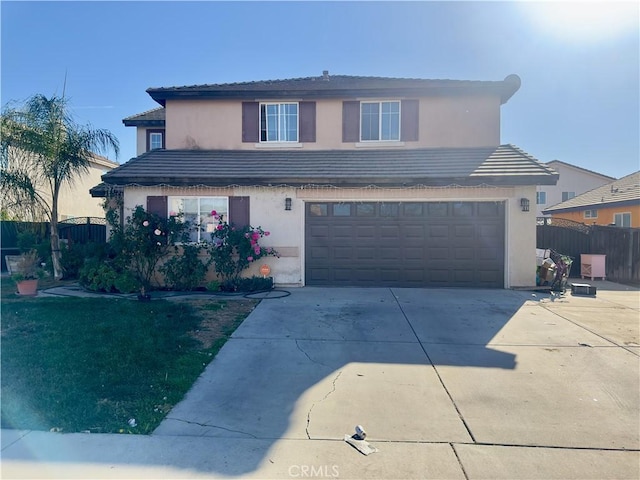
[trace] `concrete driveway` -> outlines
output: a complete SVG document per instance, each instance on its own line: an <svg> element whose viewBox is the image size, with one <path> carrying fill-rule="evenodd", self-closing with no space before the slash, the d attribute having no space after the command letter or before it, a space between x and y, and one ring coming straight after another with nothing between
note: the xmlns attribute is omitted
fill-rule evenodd
<svg viewBox="0 0 640 480"><path fill-rule="evenodd" d="M96 476L198 477L221 478L449 478L453 479L588 478L636 479L640 477L639 291L602 281L597 297L559 296L527 291L450 289L310 288L293 289L288 297L264 300L239 328L184 399L150 437L61 435L56 449L75 450L81 464L91 465ZM366 457L344 442L344 434L352 435L355 424L363 425L378 452ZM77 465L69 459L65 462L44 458L52 472L64 465L67 478ZM48 436L32 435L24 449L46 445ZM29 468L20 463L19 446L12 447L16 467ZM3 462L11 449L3 450Z"/></svg>

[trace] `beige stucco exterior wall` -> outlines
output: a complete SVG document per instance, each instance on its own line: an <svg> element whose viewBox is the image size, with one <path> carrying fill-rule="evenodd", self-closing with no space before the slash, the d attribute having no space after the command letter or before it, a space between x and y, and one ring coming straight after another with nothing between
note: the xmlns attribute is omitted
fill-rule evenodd
<svg viewBox="0 0 640 480"><path fill-rule="evenodd" d="M262 245L274 248L280 252L280 258L267 257L258 261L248 273L257 276L259 267L263 262L269 265L276 283L281 286L304 286L304 222L305 202L322 200L363 201L378 201L388 199L400 201L438 201L447 200L490 201L506 201L505 242L505 288L535 285L535 262L536 234L535 209L529 212L522 212L520 208L520 197L530 198L532 206L535 198L535 186L522 187L436 188L396 189L347 189L325 188L302 189L288 188L204 188L182 189L157 187L149 188L127 188L125 194L125 216L129 215L136 205L146 206L146 195L180 196L184 195L205 196L251 196L250 211L251 223L271 232L271 236L263 238ZM283 208L286 197L292 198L292 210L287 211Z"/></svg>
<svg viewBox="0 0 640 480"><path fill-rule="evenodd" d="M415 148L498 146L500 142L500 101L498 96L478 96L455 97L428 97L420 99L419 122L419 142L394 142L397 147ZM272 144L242 143L242 110L241 101L218 100L169 100L166 104L166 149L247 149L274 148ZM291 145L282 144L279 148L300 148L316 150L367 148L361 143L342 143L342 100L316 100L316 142ZM138 154L144 152L146 145L145 128L139 128L137 140ZM379 147L375 142L368 146Z"/></svg>
<svg viewBox="0 0 640 480"><path fill-rule="evenodd" d="M59 213L59 219L62 220L73 217L105 217L105 213L102 205L104 199L98 198L93 198L89 192L90 189L101 183L101 176L109 170L113 169L116 165L107 167L101 164L92 163L88 172L78 179L71 185L65 185L61 190L58 207Z"/></svg>

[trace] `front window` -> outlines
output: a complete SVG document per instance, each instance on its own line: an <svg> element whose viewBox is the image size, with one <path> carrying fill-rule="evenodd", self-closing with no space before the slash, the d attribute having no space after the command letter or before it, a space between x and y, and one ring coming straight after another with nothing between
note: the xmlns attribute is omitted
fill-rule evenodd
<svg viewBox="0 0 640 480"><path fill-rule="evenodd" d="M619 227L630 228L631 226L631 213L616 213L614 216L614 220L615 226Z"/></svg>
<svg viewBox="0 0 640 480"><path fill-rule="evenodd" d="M400 141L400 101L385 101L383 102L361 102L361 141Z"/></svg>
<svg viewBox="0 0 640 480"><path fill-rule="evenodd" d="M575 197L575 192L562 192L562 200L563 202L573 198Z"/></svg>
<svg viewBox="0 0 640 480"><path fill-rule="evenodd" d="M584 213L584 218L596 218L598 217L598 213L597 209L592 209L588 210L585 210Z"/></svg>
<svg viewBox="0 0 640 480"><path fill-rule="evenodd" d="M211 214L213 210L219 215L223 215L223 220L229 223L228 212L228 197L169 197L169 215L174 216L179 214L183 214L183 220L189 222L191 227L189 232L190 240L193 242L211 241L211 234L214 233L218 223Z"/></svg>
<svg viewBox="0 0 640 480"><path fill-rule="evenodd" d="M538 205L542 205L546 204L546 192L542 191L538 191L540 192L536 192L536 202Z"/></svg>
<svg viewBox="0 0 640 480"><path fill-rule="evenodd" d="M260 107L261 142L298 142L298 103L263 103Z"/></svg>

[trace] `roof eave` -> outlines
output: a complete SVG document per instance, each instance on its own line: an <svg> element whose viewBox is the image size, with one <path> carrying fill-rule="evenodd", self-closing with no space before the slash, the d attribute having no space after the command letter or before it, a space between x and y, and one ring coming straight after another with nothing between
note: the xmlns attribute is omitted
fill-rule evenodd
<svg viewBox="0 0 640 480"><path fill-rule="evenodd" d="M103 180L110 185L127 186L133 185L144 186L155 186L164 185L178 187L184 187L198 185L214 187L224 187L232 185L245 186L281 186L328 185L338 187L355 187L372 186L392 188L409 188L423 186L434 187L460 186L467 187L490 186L500 187L538 185L550 180L543 176L486 176L464 177L400 177L390 178L368 177L321 177L317 176L299 177L226 177L204 178L200 177L186 178L162 177L116 177L107 175L103 176Z"/></svg>
<svg viewBox="0 0 640 480"><path fill-rule="evenodd" d="M636 206L640 204L640 199L631 199L622 201L601 202L589 204L586 204L578 206L561 208L551 208L547 210L542 211L543 214L549 214L573 212L580 211L596 209L609 208L623 207L628 206Z"/></svg>

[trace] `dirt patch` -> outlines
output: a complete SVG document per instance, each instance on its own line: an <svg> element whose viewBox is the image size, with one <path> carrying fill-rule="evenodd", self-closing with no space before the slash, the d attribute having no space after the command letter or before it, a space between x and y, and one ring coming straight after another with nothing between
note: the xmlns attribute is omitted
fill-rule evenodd
<svg viewBox="0 0 640 480"><path fill-rule="evenodd" d="M229 337L242 322L253 310L259 302L258 300L240 299L225 300L209 299L190 299L186 300L180 300L186 302L193 306L196 312L201 319L200 327L196 330L190 332L190 335L201 343L204 349L209 349L219 340Z"/></svg>

